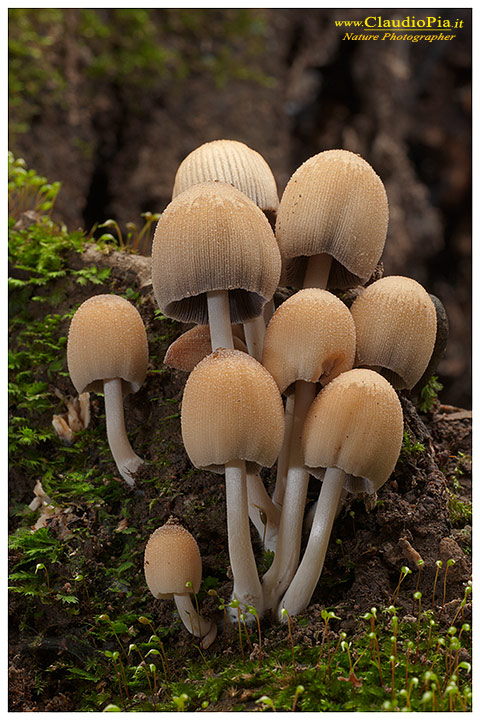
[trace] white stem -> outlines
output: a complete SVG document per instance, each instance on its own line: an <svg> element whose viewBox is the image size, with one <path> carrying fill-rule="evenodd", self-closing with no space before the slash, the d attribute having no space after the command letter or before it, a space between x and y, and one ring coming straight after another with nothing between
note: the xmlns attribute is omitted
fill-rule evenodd
<svg viewBox="0 0 480 720"><path fill-rule="evenodd" d="M184 625L191 634L202 639L201 645L203 649L208 648L215 638L217 631L217 627L214 622L203 618L194 607L189 593L182 595L174 594L173 597L180 617Z"/></svg>
<svg viewBox="0 0 480 720"><path fill-rule="evenodd" d="M275 551L280 519L280 511L272 502L267 492L259 474L255 474L248 473L246 479L247 485L248 507L249 516L259 535L266 550Z"/></svg>
<svg viewBox="0 0 480 720"><path fill-rule="evenodd" d="M332 258L329 254L324 253L320 254L314 255L308 259L303 286L305 288L315 288L326 289L328 285L328 279L331 266Z"/></svg>
<svg viewBox="0 0 480 720"><path fill-rule="evenodd" d="M251 320L244 322L243 326L248 353L261 363L262 358L265 332L265 321L262 315Z"/></svg>
<svg viewBox="0 0 480 720"><path fill-rule="evenodd" d="M307 607L321 574L338 505L342 492L345 472L337 468L329 468L325 473L309 538L303 558L291 583L280 604L278 615L279 620L283 620L282 608L287 609L289 617L297 615Z"/></svg>
<svg viewBox="0 0 480 720"><path fill-rule="evenodd" d="M298 380L295 386L295 404L292 436L290 447L289 464L284 498L277 542L277 549L273 563L262 580L266 608L274 608L291 581L297 568L300 554L304 511L309 479L309 473L304 466L301 439L305 416L316 395L316 384Z"/></svg>
<svg viewBox="0 0 480 720"><path fill-rule="evenodd" d="M305 515L303 530L310 532L318 503L317 499L311 506L308 511ZM343 508L348 494L346 490L342 488L342 492L338 502L337 507L335 514L335 519L337 519L340 513Z"/></svg>
<svg viewBox="0 0 480 720"><path fill-rule="evenodd" d="M128 485L132 486L135 484L133 476L143 462L143 461L133 450L128 439L125 427L123 401L122 382L120 378L104 379L104 395L106 418L107 437L111 451L119 472L126 481Z"/></svg>
<svg viewBox="0 0 480 720"><path fill-rule="evenodd" d="M226 348L233 349L234 347L230 316L228 290L219 290L207 292L207 304L208 318L210 329L212 352L218 348Z"/></svg>
<svg viewBox="0 0 480 720"><path fill-rule="evenodd" d="M241 460L234 460L225 465L226 504L229 557L234 581L233 595L244 607L239 609L245 613L245 606L250 605L255 607L259 617L263 611L263 595L251 542L248 509L245 462Z"/></svg>
<svg viewBox="0 0 480 720"><path fill-rule="evenodd" d="M283 505L283 501L285 490L286 480L288 469L288 464L290 449L290 442L292 434L295 402L295 395L293 392L287 396L285 406L285 427L283 443L277 462L277 471L276 482L272 498L274 505L281 509Z"/></svg>

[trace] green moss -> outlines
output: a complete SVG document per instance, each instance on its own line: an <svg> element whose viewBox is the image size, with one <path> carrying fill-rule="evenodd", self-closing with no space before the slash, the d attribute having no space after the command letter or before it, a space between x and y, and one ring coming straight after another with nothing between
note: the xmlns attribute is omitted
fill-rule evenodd
<svg viewBox="0 0 480 720"><path fill-rule="evenodd" d="M403 441L401 451L400 458L406 458L417 455L425 451L425 446L421 443L412 439L408 430L405 430L403 436Z"/></svg>
<svg viewBox="0 0 480 720"><path fill-rule="evenodd" d="M417 605L418 618L401 620L394 608L376 609L359 619L357 632L350 637L345 633L331 630L332 614L327 613L324 632L313 647L295 643L293 655L287 629L282 639L254 659L242 658L238 631L230 628L227 642L233 652L226 654L217 647L223 642L220 636L207 655L202 653L192 638L191 659L186 661L180 676L176 667L176 650L170 643L166 645L166 673L158 660L156 666L149 666L150 677L138 671L140 659L157 650L150 658L158 658L161 650L154 637L161 635L164 643L168 641L168 628L159 628L149 640L142 630L142 625L130 616L96 625L94 632L98 641L105 643L114 635L119 656L126 656L127 642L139 651L125 659L120 683L109 682L111 692L100 698L87 688L107 676L110 657L99 654L96 665L75 674L84 687L81 710L99 710L107 702L128 709L127 689L143 698L135 710L190 711L245 708L250 710L254 704L261 710L316 712L321 711L366 711L397 710L464 711L471 708L470 666L459 658L460 648L468 646L471 630L467 624L460 622L450 627L445 643L431 612L421 612ZM241 639L245 649L258 642L258 635L252 630ZM153 700L151 690L154 680L162 690Z"/></svg>
<svg viewBox="0 0 480 720"><path fill-rule="evenodd" d="M462 528L467 524L472 524L472 502L460 498L461 484L459 479L466 471L471 473L471 457L459 452L454 470L447 475L448 509L451 524L455 527Z"/></svg>
<svg viewBox="0 0 480 720"><path fill-rule="evenodd" d="M419 396L418 405L419 412L426 413L430 412L437 401L438 393L443 389L443 385L439 381L437 376L432 375L426 384L422 389Z"/></svg>

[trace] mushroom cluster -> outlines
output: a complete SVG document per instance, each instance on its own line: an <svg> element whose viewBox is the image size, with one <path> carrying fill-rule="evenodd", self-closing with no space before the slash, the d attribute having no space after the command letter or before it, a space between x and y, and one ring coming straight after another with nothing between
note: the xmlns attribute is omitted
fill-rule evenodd
<svg viewBox="0 0 480 720"><path fill-rule="evenodd" d="M394 471L403 439L403 415L398 393L412 391L434 371L434 360L445 346L446 320L442 305L415 280L393 276L374 279L386 239L388 224L388 199L382 182L371 166L358 155L343 149L323 151L307 160L291 177L279 202L274 176L262 156L241 142L220 139L197 148L179 165L171 201L157 222L152 249L152 279L156 303L166 316L191 325L168 349L164 361L169 366L188 373L181 405L181 430L186 453L194 466L224 476L229 560L233 577L232 599L247 620L269 610L279 620L302 612L308 606L321 574L332 530L346 496L375 494ZM134 453L126 437L121 397L141 387L148 360L145 331L136 310L120 297L102 296L85 301L73 318L68 344L68 368L77 391L104 391L108 440L120 472L130 486L142 461ZM188 592L198 592L201 576L200 552L192 535L171 520L151 536L145 551L146 582L155 597L173 597L185 626L208 647L217 630L194 609ZM323 481L302 556L307 492L311 475ZM251 535L250 521L267 549L275 553L271 568L260 578ZM260 473L276 464L276 483L271 495ZM280 284L288 288L287 298L274 308L274 295ZM352 290L355 299L349 308L341 291ZM127 324L120 330L119 313ZM445 318L440 332L436 319Z"/></svg>

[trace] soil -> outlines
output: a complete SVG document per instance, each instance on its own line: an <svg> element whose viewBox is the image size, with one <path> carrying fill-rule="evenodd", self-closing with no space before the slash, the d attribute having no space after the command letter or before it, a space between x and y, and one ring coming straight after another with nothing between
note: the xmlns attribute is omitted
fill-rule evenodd
<svg viewBox="0 0 480 720"><path fill-rule="evenodd" d="M423 598L432 598L437 560L456 560L449 570L442 624L447 629L458 608L471 572L471 526L453 527L449 509L452 476L460 481L459 497L468 502L471 497L471 412L438 403L429 414L419 415L410 397L401 395L405 424L412 443L421 443L425 450L402 455L390 480L379 492L375 507L351 496L335 523L322 577L308 609L306 626L295 624L295 643L316 644L324 624L320 614L324 607L332 608L341 620L332 622L334 630L355 633L359 615L374 606L387 606L397 585L401 566L408 565L413 573L402 583L396 602L401 614L411 614L419 555L424 561L421 583ZM183 447L178 417L165 419L178 411L186 374L169 368L162 374L149 372L142 390L125 398L127 432L136 431L135 448L147 461L138 473L136 488L125 489L131 501L127 523L141 529L144 518L151 516L150 504L158 495L158 487L170 483L153 509L158 527L171 516L178 518L198 540L203 562L203 576L219 576L219 568L227 568L217 590L220 597L229 597L232 583L228 567L224 490L221 477L207 472L188 473L192 467ZM43 605L43 626L35 648L25 631L19 631L24 610L22 596L10 597L10 711L73 711L69 686L54 668L72 654L83 660L85 651L80 628L91 621L86 606L76 618ZM129 286L141 293L137 306L145 323L151 347L155 344L161 359L169 343L186 328L179 323L173 325L155 317L156 306L149 277L149 259L117 252L105 255L91 248L84 254L71 257L71 266L108 265L112 268L110 291L121 293ZM118 538L101 524L95 509L79 501L48 521L48 527L59 539L78 525L90 529L91 545L83 548L92 585L99 576L98 566L108 545L113 553L119 551ZM31 502L34 479L13 468L10 477L11 499L23 503ZM267 615L262 621L265 654L285 636L285 629ZM147 608L159 625L171 625L173 608L168 603L149 599ZM105 287L72 287L68 300L57 308L59 314ZM180 629L174 643L181 663L191 653L191 640L186 630ZM201 607L222 626L223 621L216 598L206 596ZM156 483L145 483L159 475L152 463L167 451L170 463ZM41 669L52 670L41 693L31 688ZM151 446L151 427L164 427L161 446ZM56 387L67 395L72 391L68 376L55 378ZM92 423L97 426L102 408L99 400L92 396ZM239 702L234 696L209 710L229 711L228 703ZM308 497L313 501L318 493L318 482L312 479ZM268 488L273 490L274 470L263 475ZM437 586L435 603L438 608L442 603L443 587ZM261 542L253 530L256 554L261 557ZM90 448L91 466L99 461L95 447ZM459 453L465 454L461 475L458 471ZM138 557L138 574L143 575L142 560ZM52 418L44 417L38 423L48 425ZM467 605L464 621L471 615ZM59 452L59 446L50 448L52 453ZM115 607L105 609L114 616Z"/></svg>

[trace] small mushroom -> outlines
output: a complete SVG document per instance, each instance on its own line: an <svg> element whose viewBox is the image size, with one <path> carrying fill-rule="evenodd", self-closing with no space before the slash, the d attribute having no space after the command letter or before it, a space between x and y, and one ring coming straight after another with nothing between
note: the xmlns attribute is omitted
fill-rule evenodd
<svg viewBox="0 0 480 720"><path fill-rule="evenodd" d="M263 596L250 537L246 477L246 472L256 473L262 467L271 467L277 458L283 438L283 405L280 394L273 378L259 362L245 353L229 349L218 349L199 363L188 377L183 395L181 417L182 436L187 454L195 467L225 474L227 522L229 555L234 581L233 595L244 608L250 605L256 608L259 616L263 610Z"/></svg>
<svg viewBox="0 0 480 720"><path fill-rule="evenodd" d="M133 305L120 296L103 294L90 298L80 305L72 319L68 335L67 352L67 363L72 382L79 394L86 392L104 392L107 435L110 448L120 474L130 486L134 485L134 474L144 461L133 452L126 433L122 398L125 394L138 391L145 379L148 362L148 345L146 333L141 316Z"/></svg>
<svg viewBox="0 0 480 720"><path fill-rule="evenodd" d="M322 152L310 158L297 169L288 182L280 202L276 226L276 236L281 252L286 283L296 288L311 287L343 289L365 283L373 273L382 253L386 237L388 222L388 201L383 183L370 165L358 155L346 150L336 149Z"/></svg>
<svg viewBox="0 0 480 720"><path fill-rule="evenodd" d="M215 622L203 618L192 605L191 592L198 594L201 585L202 569L201 555L195 538L181 525L170 519L166 524L154 531L147 543L144 555L144 571L148 588L155 598L168 599L173 598L182 621L188 631L193 635L201 638L202 647L207 649L216 637L217 629Z"/></svg>
<svg viewBox="0 0 480 720"><path fill-rule="evenodd" d="M193 369L201 360L212 352L210 330L209 325L196 325L179 336L168 348L163 361L166 366L186 372L191 372ZM234 348L247 353L247 348L241 337L238 328L242 326L234 326L232 329Z"/></svg>
<svg viewBox="0 0 480 720"><path fill-rule="evenodd" d="M262 363L275 380L282 393L294 387L295 398L292 413L291 434L284 437L284 446L288 448L287 472L275 558L263 579L264 596L267 607L273 607L286 589L296 570L300 554L302 524L309 479L309 473L304 467L301 437L306 414L317 393L317 383L325 385L338 375L352 368L355 355L355 327L350 313L342 301L328 291L316 288L308 288L297 292L281 304L274 314L267 328Z"/></svg>
<svg viewBox="0 0 480 720"><path fill-rule="evenodd" d="M240 190L223 182L208 182L195 185L174 198L164 211L156 227L152 251L152 275L154 291L160 309L169 317L185 322L210 325L212 350L221 347L234 348L230 323L242 323L262 314L265 303L272 298L278 284L281 267L280 253L272 230L262 211Z"/></svg>
<svg viewBox="0 0 480 720"><path fill-rule="evenodd" d="M380 279L365 288L353 303L350 310L356 327L357 343L355 366L380 370L396 389L411 389L418 381L426 370L435 345L437 324L435 307L427 291L417 282L411 278L399 276L388 276Z"/></svg>
<svg viewBox="0 0 480 720"><path fill-rule="evenodd" d="M373 494L383 485L392 473L398 459L403 439L403 413L397 394L388 381L376 372L366 369L353 369L342 374L326 386L317 396L310 408L305 421L302 438L305 466L312 475L324 477L305 553L291 583L280 604L278 616L282 620L282 609L286 608L290 617L300 613L308 604L320 577L338 504L343 488L349 492Z"/></svg>

